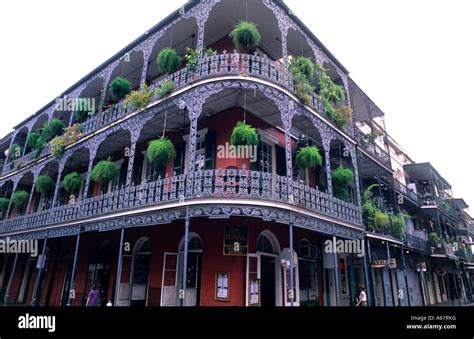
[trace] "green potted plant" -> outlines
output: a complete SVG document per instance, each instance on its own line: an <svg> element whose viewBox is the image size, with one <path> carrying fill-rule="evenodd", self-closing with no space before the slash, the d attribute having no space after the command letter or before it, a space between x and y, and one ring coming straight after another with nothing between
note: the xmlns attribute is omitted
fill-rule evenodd
<svg viewBox="0 0 474 339"><path fill-rule="evenodd" d="M184 59L185 57L186 63L186 67L189 72L193 72L196 71L199 63L200 53L197 49L186 47L186 53ZM209 48L204 48L202 52L202 57L208 57L212 56L213 52L213 50Z"/></svg>
<svg viewBox="0 0 474 339"><path fill-rule="evenodd" d="M105 182L113 181L118 177L120 173L120 169L118 165L111 161L111 157L109 157L105 160L100 160L93 168L91 174L91 178L95 183L100 181Z"/></svg>
<svg viewBox="0 0 474 339"><path fill-rule="evenodd" d="M339 167L332 171L333 192L334 196L342 200L348 201L349 197L348 186L351 181L352 183L353 177L353 172L350 168L346 168L341 165Z"/></svg>
<svg viewBox="0 0 474 339"><path fill-rule="evenodd" d="M313 81L315 73L315 66L311 59L306 57L300 56L298 57L292 58L289 65L289 69L292 73L293 75L298 74L302 74L309 83Z"/></svg>
<svg viewBox="0 0 474 339"><path fill-rule="evenodd" d="M62 183L63 185L64 190L69 194L77 192L80 190L82 184L82 180L80 176L77 172L71 172L65 176Z"/></svg>
<svg viewBox="0 0 474 339"><path fill-rule="evenodd" d="M173 144L168 138L162 137L163 138L156 139L149 142L147 150L147 157L150 162L156 165L161 166L167 166L165 165L176 157L176 152Z"/></svg>
<svg viewBox="0 0 474 339"><path fill-rule="evenodd" d="M159 53L157 57L156 62L158 66L161 71L170 74L177 71L180 67L182 62L182 58L178 55L174 49L170 48L163 48Z"/></svg>
<svg viewBox="0 0 474 339"><path fill-rule="evenodd" d="M345 105L340 105L338 108L333 111L330 115L331 120L335 123L337 127L341 129L348 125L350 122L352 118L352 110L349 106Z"/></svg>
<svg viewBox="0 0 474 339"><path fill-rule="evenodd" d="M65 127L66 127L63 121L57 118L53 118L50 122L43 127L41 134L41 138L45 140L47 142L54 138L55 137L63 134Z"/></svg>
<svg viewBox="0 0 474 339"><path fill-rule="evenodd" d="M76 121L81 123L87 120L88 117L94 114L94 112L90 103L89 100L83 98L79 98L77 101L77 106L74 115Z"/></svg>
<svg viewBox="0 0 474 339"><path fill-rule="evenodd" d="M390 223L389 215L386 213L379 210L375 213L374 221L376 228L381 229L382 229L388 226Z"/></svg>
<svg viewBox="0 0 474 339"><path fill-rule="evenodd" d="M81 138L82 134L82 125L77 123L65 129L63 134L55 137L51 140L50 145L50 151L51 155L56 156L61 156L63 153L65 148L70 145L76 142Z"/></svg>
<svg viewBox="0 0 474 339"><path fill-rule="evenodd" d="M153 90L149 88L146 84L143 84L142 88L140 90L134 91L127 95L124 101L125 104L128 105L134 110L140 109L145 107L150 103L151 97L153 93Z"/></svg>
<svg viewBox="0 0 474 339"><path fill-rule="evenodd" d="M11 198L12 204L18 209L16 210L20 210L28 200L29 198L29 193L23 190L19 190L21 191L16 191L12 194Z"/></svg>
<svg viewBox="0 0 474 339"><path fill-rule="evenodd" d="M174 89L174 85L173 81L169 80L166 80L161 83L159 87L155 89L155 94L158 99L161 99L165 97L171 93Z"/></svg>
<svg viewBox="0 0 474 339"><path fill-rule="evenodd" d="M440 247L440 244L441 240L437 233L436 232L432 232L428 235L428 239L431 244L432 247Z"/></svg>
<svg viewBox="0 0 474 339"><path fill-rule="evenodd" d="M22 147L19 145L15 143L13 144L11 144L9 148L9 154L8 152L9 157L11 160L15 160L21 157L22 153Z"/></svg>
<svg viewBox="0 0 474 339"><path fill-rule="evenodd" d="M53 180L50 176L46 175L40 175L37 179L35 183L35 188L37 193L42 193L43 195L47 195L51 193L54 189L55 184Z"/></svg>
<svg viewBox="0 0 474 339"><path fill-rule="evenodd" d="M233 130L231 137L231 143L233 146L246 145L250 146L253 145L257 146L259 143L259 136L256 128L255 128L250 125L244 123L246 122L239 121Z"/></svg>
<svg viewBox="0 0 474 339"><path fill-rule="evenodd" d="M42 135L38 132L36 131L28 134L27 141L27 145L30 149L34 149L37 143L41 136Z"/></svg>
<svg viewBox="0 0 474 339"><path fill-rule="evenodd" d="M240 21L234 28L229 35L230 38L232 38L235 48L244 53L252 53L258 48L260 41L261 37L259 32L255 24L247 21Z"/></svg>
<svg viewBox="0 0 474 339"><path fill-rule="evenodd" d="M314 88L312 82L314 78L315 70L315 66L312 61L308 58L300 56L301 57L292 58L290 62L289 69L293 76L293 81L295 88L296 96L306 105L310 105L312 102L312 96L314 92Z"/></svg>
<svg viewBox="0 0 474 339"><path fill-rule="evenodd" d="M121 77L118 77L113 80L109 86L109 91L114 100L119 101L126 97L131 91L131 86L130 81Z"/></svg>
<svg viewBox="0 0 474 339"><path fill-rule="evenodd" d="M10 203L10 199L9 199L5 197L0 197L0 211L4 212L7 211L8 207Z"/></svg>
<svg viewBox="0 0 474 339"><path fill-rule="evenodd" d="M318 149L314 146L306 146L299 149L297 153L296 159L296 163L299 169L313 168L317 166L322 166L322 157L320 154Z"/></svg>

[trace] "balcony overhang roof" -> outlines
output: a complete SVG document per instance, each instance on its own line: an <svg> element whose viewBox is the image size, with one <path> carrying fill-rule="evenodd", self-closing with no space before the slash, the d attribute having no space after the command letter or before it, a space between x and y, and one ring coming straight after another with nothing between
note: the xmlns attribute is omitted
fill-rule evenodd
<svg viewBox="0 0 474 339"><path fill-rule="evenodd" d="M470 206L463 200L465 199L459 198L453 198L449 199L454 205L457 208L462 210L467 208Z"/></svg>
<svg viewBox="0 0 474 339"><path fill-rule="evenodd" d="M371 120L378 117L383 117L385 114L365 93L354 81L353 79L349 78L350 90L352 96L351 98L356 122L360 122L364 121Z"/></svg>
<svg viewBox="0 0 474 339"><path fill-rule="evenodd" d="M452 187L447 180L442 177L436 169L428 162L423 163L408 164L404 165L404 170L408 173L409 177L415 180L430 180L430 170L446 185L450 188Z"/></svg>

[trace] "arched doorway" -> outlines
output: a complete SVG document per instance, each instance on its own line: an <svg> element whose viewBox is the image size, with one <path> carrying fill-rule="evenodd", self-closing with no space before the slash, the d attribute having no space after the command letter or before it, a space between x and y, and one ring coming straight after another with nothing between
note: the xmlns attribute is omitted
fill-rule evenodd
<svg viewBox="0 0 474 339"><path fill-rule="evenodd" d="M86 283L84 287L82 304L85 305L88 294L91 289L95 284L97 286L100 292L101 302L101 306L105 306L107 302L108 289L109 285L110 269L110 262L112 253L112 249L111 242L107 240L102 243L99 249L95 255L90 259L88 267L88 271Z"/></svg>
<svg viewBox="0 0 474 339"><path fill-rule="evenodd" d="M134 248L132 262L131 289L130 306L146 306L150 260L151 254L151 243L148 238L145 237L138 240Z"/></svg>
<svg viewBox="0 0 474 339"><path fill-rule="evenodd" d="M282 286L281 282L282 270L279 262L280 248L278 241L274 234L266 230L261 233L257 239L256 250L257 258L259 262L256 266L260 268L258 274L260 281L260 306L282 306Z"/></svg>
<svg viewBox="0 0 474 339"><path fill-rule="evenodd" d="M190 233L188 243L187 267L186 282L186 290L184 304L186 306L200 306L200 300L201 276L203 246L201 238L195 233ZM180 290L182 280L184 260L184 238L180 241L179 250L178 278L177 283ZM176 304L180 305L179 297Z"/></svg>

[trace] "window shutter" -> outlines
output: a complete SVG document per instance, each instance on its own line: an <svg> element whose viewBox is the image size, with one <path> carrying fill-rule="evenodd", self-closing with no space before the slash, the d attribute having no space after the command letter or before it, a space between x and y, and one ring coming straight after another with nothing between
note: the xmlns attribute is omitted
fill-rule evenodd
<svg viewBox="0 0 474 339"><path fill-rule="evenodd" d="M276 163L276 174L280 176L285 176L287 175L286 164L286 153L285 148L275 145Z"/></svg>
<svg viewBox="0 0 474 339"><path fill-rule="evenodd" d="M214 169L215 167L215 162L216 140L216 133L214 132L208 132L205 137L205 164L204 168L207 170Z"/></svg>
<svg viewBox="0 0 474 339"><path fill-rule="evenodd" d="M176 145L175 144L175 148L176 156L174 160L173 167L173 171L176 172L176 175L180 175L183 173L184 165L183 167L184 157L184 143L180 143Z"/></svg>

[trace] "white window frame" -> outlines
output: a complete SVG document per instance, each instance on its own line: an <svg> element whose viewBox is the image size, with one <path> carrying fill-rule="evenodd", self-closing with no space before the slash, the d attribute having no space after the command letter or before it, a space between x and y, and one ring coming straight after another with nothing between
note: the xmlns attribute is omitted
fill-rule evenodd
<svg viewBox="0 0 474 339"><path fill-rule="evenodd" d="M184 151L185 152L184 157L184 168L183 173L188 173L188 164L189 144L189 134L183 136L183 141L185 142L185 146ZM206 136L208 132L208 128L204 128L197 131L197 135L200 136L196 138L196 145L198 142L205 141ZM204 150L204 158L205 156L205 148ZM196 159L197 157L197 152L196 154Z"/></svg>
<svg viewBox="0 0 474 339"><path fill-rule="evenodd" d="M272 165L271 163L272 169L272 175L276 175L276 149L275 145L279 144L278 143L278 139L273 136L269 133L261 129L257 129L260 137L260 142L266 143L267 144L271 147L272 151Z"/></svg>

